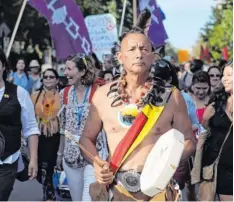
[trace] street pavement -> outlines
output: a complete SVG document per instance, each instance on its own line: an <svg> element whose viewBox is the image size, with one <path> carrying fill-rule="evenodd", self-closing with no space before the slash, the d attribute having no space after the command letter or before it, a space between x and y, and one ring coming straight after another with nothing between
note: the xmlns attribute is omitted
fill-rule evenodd
<svg viewBox="0 0 234 202"><path fill-rule="evenodd" d="M14 186L14 190L13 190L11 195L9 201L42 201L43 196L42 195L42 188L41 186L36 180L24 182L19 182L17 179ZM183 197L183 201L186 201L185 192L184 190L182 193Z"/></svg>
<svg viewBox="0 0 234 202"><path fill-rule="evenodd" d="M12 192L9 200L12 201L42 201L43 196L42 195L42 186L35 180L24 182L20 182L17 180L16 180L13 191Z"/></svg>

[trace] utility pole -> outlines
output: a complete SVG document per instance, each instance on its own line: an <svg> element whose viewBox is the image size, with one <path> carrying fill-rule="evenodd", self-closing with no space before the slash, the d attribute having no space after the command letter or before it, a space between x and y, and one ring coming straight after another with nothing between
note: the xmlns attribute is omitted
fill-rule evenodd
<svg viewBox="0 0 234 202"><path fill-rule="evenodd" d="M133 0L133 25L135 25L137 20L137 0Z"/></svg>

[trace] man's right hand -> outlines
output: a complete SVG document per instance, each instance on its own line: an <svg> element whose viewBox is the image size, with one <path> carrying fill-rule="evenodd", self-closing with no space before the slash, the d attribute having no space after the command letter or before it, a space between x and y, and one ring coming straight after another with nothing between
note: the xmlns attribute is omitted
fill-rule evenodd
<svg viewBox="0 0 234 202"><path fill-rule="evenodd" d="M97 182L100 184L108 185L112 183L114 178L113 172L111 171L109 167L109 163L106 161L104 161L97 157L95 157L95 160L93 164L95 175Z"/></svg>

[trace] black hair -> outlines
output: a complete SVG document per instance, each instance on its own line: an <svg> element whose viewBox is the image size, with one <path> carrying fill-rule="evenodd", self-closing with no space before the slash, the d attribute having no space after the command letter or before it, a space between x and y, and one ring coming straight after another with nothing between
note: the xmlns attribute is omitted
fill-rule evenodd
<svg viewBox="0 0 234 202"><path fill-rule="evenodd" d="M81 78L81 83L84 85L92 85L94 83L95 77L95 68L93 62L93 58L89 56L83 55L85 56L74 55L76 56L68 56L66 60L67 61L72 61L75 65L79 72L80 71L85 71L85 73Z"/></svg>
<svg viewBox="0 0 234 202"><path fill-rule="evenodd" d="M2 64L2 67L6 68L5 69L3 72L3 81L6 81L7 79L7 78L9 71L9 67L7 59L5 54L2 48L0 46L0 60Z"/></svg>
<svg viewBox="0 0 234 202"><path fill-rule="evenodd" d="M219 65L217 65L221 68L226 64L227 64L228 61L226 60L221 59L220 61L219 59Z"/></svg>
<svg viewBox="0 0 234 202"><path fill-rule="evenodd" d="M17 62L18 64L19 60L23 60L25 64L24 72L28 80L29 80L28 70L29 70L27 66L27 64L26 60L23 56L19 56L16 60L16 63L13 67L13 72L16 72L17 70L16 65L17 67Z"/></svg>
<svg viewBox="0 0 234 202"><path fill-rule="evenodd" d="M173 65L168 61L164 59L159 59L161 60L157 60L152 66L153 69L154 67L153 73L154 77L157 77L165 81L166 82L170 82L168 83L178 88L179 87L179 83L177 75L175 70L174 69ZM160 67L159 63L162 62L166 63L165 67Z"/></svg>
<svg viewBox="0 0 234 202"><path fill-rule="evenodd" d="M212 65L214 66L209 67L207 71L208 75L209 73L212 69L218 69L221 74L222 72L219 66Z"/></svg>
<svg viewBox="0 0 234 202"><path fill-rule="evenodd" d="M57 80L59 79L59 76L56 70L52 68L49 68L45 70L42 74L42 80L43 82L43 78L46 72L51 71L49 72L53 72ZM38 91L39 91L39 92L35 101L34 107L35 107L42 92L44 88L44 87L43 83Z"/></svg>
<svg viewBox="0 0 234 202"><path fill-rule="evenodd" d="M190 92L193 93L192 88L192 86L196 83L207 83L209 87L208 94L208 96L211 92L211 87L210 78L208 73L204 71L198 71L193 74L193 75L191 87L189 89Z"/></svg>
<svg viewBox="0 0 234 202"><path fill-rule="evenodd" d="M114 77L112 71L108 70L107 70L103 72L103 78L104 78L106 74L111 74L114 79Z"/></svg>
<svg viewBox="0 0 234 202"><path fill-rule="evenodd" d="M224 115L225 112L224 112L223 108L226 106L228 98L230 95L230 94L226 92L224 86L222 85L214 91L211 96L209 101L208 105L214 102L215 104L214 106L216 111L219 112L221 112L221 115ZM229 66L233 67L233 62L234 61L230 60L223 65L222 72L221 72L223 77L223 72L225 68L225 67Z"/></svg>
<svg viewBox="0 0 234 202"><path fill-rule="evenodd" d="M99 69L100 71L102 68L102 66L95 53L92 53L92 57L94 61L95 68Z"/></svg>
<svg viewBox="0 0 234 202"><path fill-rule="evenodd" d="M114 42L112 48L111 47L111 52L113 56L113 68L120 69L120 65L121 66L117 58L117 54L120 50L120 45L116 42ZM115 75L113 75L114 79L114 80L120 77L120 71L119 73L115 73Z"/></svg>
<svg viewBox="0 0 234 202"><path fill-rule="evenodd" d="M194 59L194 60L190 62L190 70L193 74L194 73L198 71L201 71L204 63L203 62L203 61L198 59Z"/></svg>
<svg viewBox="0 0 234 202"><path fill-rule="evenodd" d="M45 73L49 71L52 72L53 72L54 76L55 74L56 79L59 79L59 77L58 73L55 69L51 68L49 68L45 70L42 74L42 79L44 77Z"/></svg>

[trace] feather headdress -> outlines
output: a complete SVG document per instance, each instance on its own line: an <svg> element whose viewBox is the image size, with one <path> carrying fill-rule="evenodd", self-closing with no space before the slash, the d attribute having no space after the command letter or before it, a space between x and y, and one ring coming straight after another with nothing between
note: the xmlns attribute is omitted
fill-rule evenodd
<svg viewBox="0 0 234 202"><path fill-rule="evenodd" d="M139 15L135 26L133 27L136 27L140 28L144 31L145 35L148 35L148 33L151 23L151 13L146 7L145 9L141 11L140 15Z"/></svg>

